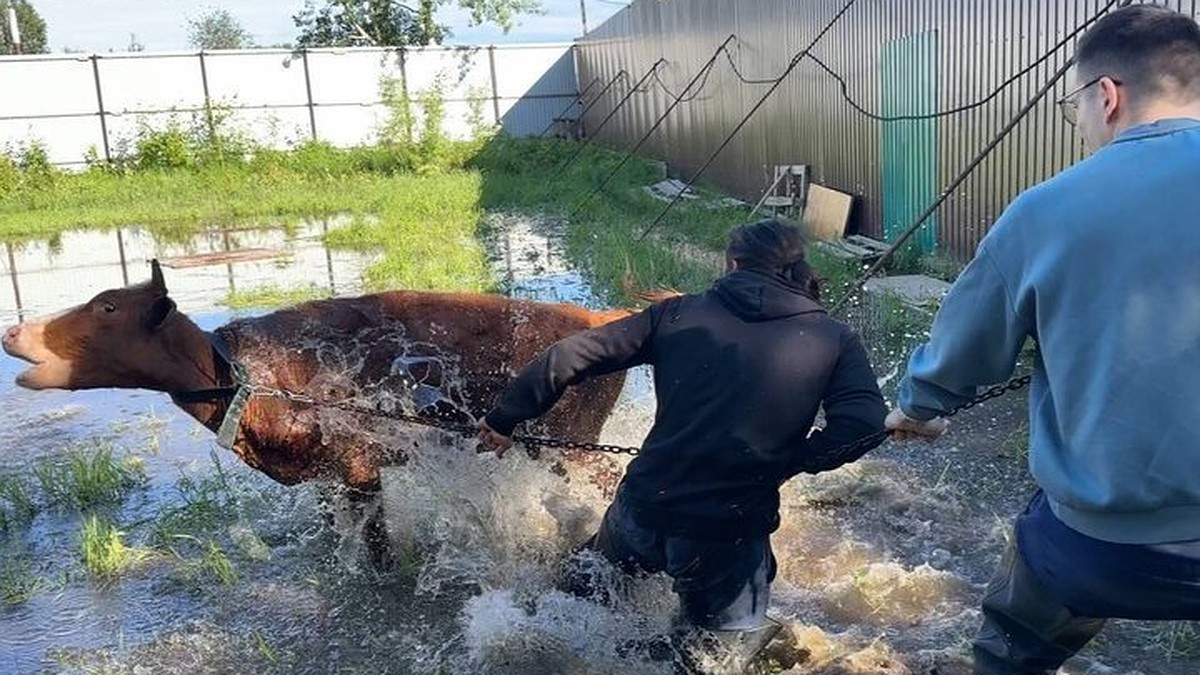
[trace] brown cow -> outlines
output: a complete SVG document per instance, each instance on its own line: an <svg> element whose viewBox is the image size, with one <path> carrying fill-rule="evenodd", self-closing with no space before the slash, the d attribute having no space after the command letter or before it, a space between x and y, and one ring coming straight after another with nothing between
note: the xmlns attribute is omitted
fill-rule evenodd
<svg viewBox="0 0 1200 675"><path fill-rule="evenodd" d="M626 311L594 312L570 305L537 303L484 294L398 291L309 302L256 318L236 320L208 334L175 308L156 260L151 262L152 278L148 283L102 292L87 303L46 320L29 321L7 329L2 342L5 352L34 364L16 378L19 385L33 389L139 388L166 392L189 414L216 433L230 409L234 384L229 360L244 367L251 385L301 394L322 401L388 400L397 409L467 423L486 412L508 380L546 347L569 334L629 315ZM232 438L232 449L244 462L286 486L325 476L338 479L368 502L378 497L381 466L405 461L404 448L386 444L387 434L376 433L386 420L260 394L250 396ZM536 431L559 438L595 442L623 384L622 374L595 379L570 391ZM619 472L599 458L577 456L608 489Z"/></svg>

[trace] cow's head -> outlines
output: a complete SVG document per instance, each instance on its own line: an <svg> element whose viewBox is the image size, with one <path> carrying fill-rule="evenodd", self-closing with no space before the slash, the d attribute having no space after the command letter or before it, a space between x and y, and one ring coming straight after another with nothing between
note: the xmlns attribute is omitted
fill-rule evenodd
<svg viewBox="0 0 1200 675"><path fill-rule="evenodd" d="M158 261L151 261L152 276L150 281L129 287L104 291L85 304L47 318L31 320L9 328L1 339L5 353L29 361L34 365L17 377L17 384L30 389L148 388L160 388L170 380L169 371L179 369L178 355L166 330L179 315L168 293Z"/></svg>

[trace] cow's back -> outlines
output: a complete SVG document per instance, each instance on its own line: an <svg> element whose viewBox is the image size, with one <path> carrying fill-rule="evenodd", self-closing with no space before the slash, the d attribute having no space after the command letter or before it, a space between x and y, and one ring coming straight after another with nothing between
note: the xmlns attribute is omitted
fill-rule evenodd
<svg viewBox="0 0 1200 675"><path fill-rule="evenodd" d="M484 294L395 291L357 297L313 301L258 317L232 322L227 328L240 355L248 355L259 381L272 386L334 398L342 395L414 392L426 404L434 388L447 397L437 408L440 415L466 419L483 417L515 374L551 344L576 332L625 316L628 312L593 312L570 305L537 303ZM575 441L595 441L620 392L625 377L618 374L597 378L569 390L550 413L533 425L532 432ZM301 441L294 430L277 442L312 444L312 434ZM299 447L290 460L306 462ZM282 458L267 459L259 464L279 464Z"/></svg>

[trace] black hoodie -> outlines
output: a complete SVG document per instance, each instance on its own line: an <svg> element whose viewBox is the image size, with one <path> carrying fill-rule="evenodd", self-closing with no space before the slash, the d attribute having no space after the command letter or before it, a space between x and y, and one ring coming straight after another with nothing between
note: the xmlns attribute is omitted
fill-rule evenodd
<svg viewBox="0 0 1200 675"><path fill-rule="evenodd" d="M495 431L509 435L518 423L545 414L568 386L592 377L647 363L653 365L657 407L656 418L639 455L629 464L619 497L628 504L640 525L674 535L718 540L766 534L778 528L779 485L799 472L827 470L858 457L831 458L831 450L881 430L886 412L876 379L859 339L847 326L829 318L825 310L800 289L775 276L753 271L736 271L718 280L708 293L676 297L657 304L636 315L564 339L539 356L512 382L486 420ZM826 422L824 429L810 432L822 404Z"/></svg>

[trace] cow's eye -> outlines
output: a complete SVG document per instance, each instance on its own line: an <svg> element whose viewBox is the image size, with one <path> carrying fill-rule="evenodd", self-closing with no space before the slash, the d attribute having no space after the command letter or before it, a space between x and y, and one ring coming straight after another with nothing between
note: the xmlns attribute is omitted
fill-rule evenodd
<svg viewBox="0 0 1200 675"><path fill-rule="evenodd" d="M112 313L116 311L116 306L111 303L104 303L103 308L104 313Z"/></svg>

